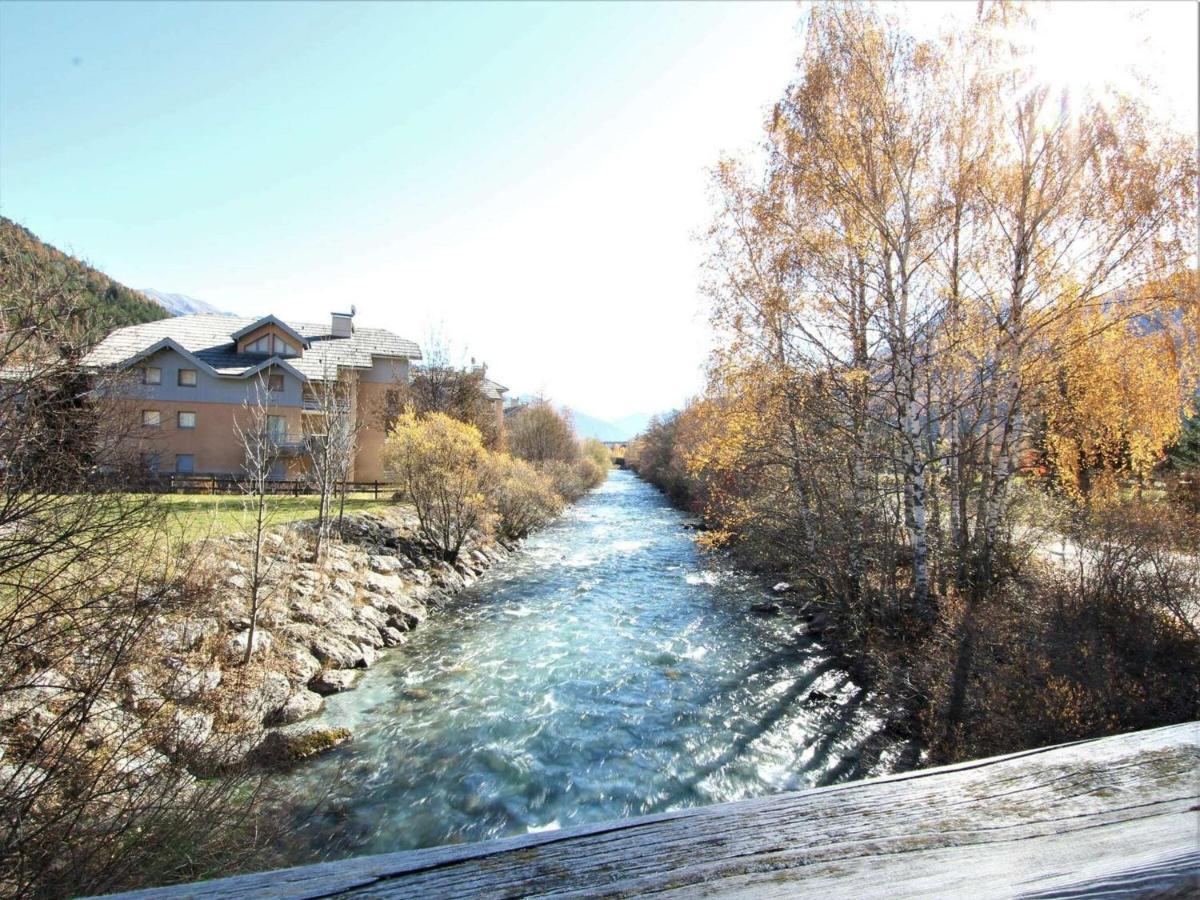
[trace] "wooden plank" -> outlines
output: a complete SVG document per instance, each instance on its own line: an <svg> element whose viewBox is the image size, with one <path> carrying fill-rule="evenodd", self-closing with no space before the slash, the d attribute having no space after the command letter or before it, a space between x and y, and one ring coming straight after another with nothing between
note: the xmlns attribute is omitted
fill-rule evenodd
<svg viewBox="0 0 1200 900"><path fill-rule="evenodd" d="M1192 723L807 791L493 841L374 856L222 879L124 896L317 898L335 895L398 898L566 896L775 897L803 895L830 898L965 896L978 900L994 897L1181 896L1200 894L1200 723Z"/></svg>

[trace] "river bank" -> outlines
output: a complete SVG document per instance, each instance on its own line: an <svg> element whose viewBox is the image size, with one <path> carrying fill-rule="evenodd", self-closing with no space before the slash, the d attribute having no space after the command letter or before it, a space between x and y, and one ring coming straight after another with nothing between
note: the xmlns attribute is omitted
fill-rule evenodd
<svg viewBox="0 0 1200 900"><path fill-rule="evenodd" d="M619 472L430 616L413 636L364 674L357 691L331 696L314 726L351 729L355 740L274 780L274 786L297 800L281 865L550 830L842 781L891 770L892 754L871 749L880 721L872 699L797 620L752 610L776 597L718 555L700 551L684 519L656 490L626 472Z"/></svg>
<svg viewBox="0 0 1200 900"><path fill-rule="evenodd" d="M307 561L310 523L299 523L267 537L271 557L249 665L241 665L248 634L246 591L249 540L236 536L223 540L214 555L224 589L214 609L161 623L158 633L168 651L156 671L131 672L126 681L143 684L137 704L169 697L203 732L212 718L213 748L198 747L201 766L214 768L247 762L269 767L285 766L329 749L352 737L347 730L315 727L304 724L323 709L326 697L353 689L386 650L403 644L433 610L509 554L513 545L476 532L453 563L446 562L417 536L415 513L404 505L347 517L339 541L329 542L319 564Z"/></svg>
<svg viewBox="0 0 1200 900"><path fill-rule="evenodd" d="M329 542L320 564L310 562L310 523L294 523L268 533L265 544L266 565L253 651L247 664L243 662L249 631L249 537L237 535L196 543L170 575L179 586L177 597L129 637L139 645L135 663L113 674L99 695L91 696L79 730L91 752L110 754L140 780L173 762L200 776L250 768L279 768L329 749L351 738L349 731L308 726L330 695L351 690L385 650L402 644L431 611L511 553L512 545L475 533L453 564L441 560L417 535L415 514L404 505L347 516L340 541ZM85 687L86 661L63 659L30 676L28 688L8 692L0 705L0 727L15 737L66 713ZM31 769L19 773L26 780L38 774Z"/></svg>

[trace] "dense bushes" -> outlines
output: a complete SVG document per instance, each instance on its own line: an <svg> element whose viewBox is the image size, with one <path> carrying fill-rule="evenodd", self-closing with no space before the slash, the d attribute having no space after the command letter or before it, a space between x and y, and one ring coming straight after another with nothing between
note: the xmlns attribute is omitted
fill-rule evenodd
<svg viewBox="0 0 1200 900"><path fill-rule="evenodd" d="M556 492L571 503L604 481L611 463L607 448L594 439L581 444L575 435L570 419L545 400L539 400L516 412L507 426L508 447L512 455L528 462L550 479Z"/></svg>
<svg viewBox="0 0 1200 900"><path fill-rule="evenodd" d="M448 561L455 560L470 533L495 530L506 539L522 538L554 517L565 502L573 502L604 480L608 468L601 468L594 447L585 456L567 421L545 403L532 408L534 417L519 427L516 445L536 458L533 462L514 455L487 451L478 428L442 413L419 414L410 408L397 417L384 445L384 467L401 483L403 496L415 505L423 537L439 549Z"/></svg>
<svg viewBox="0 0 1200 900"><path fill-rule="evenodd" d="M931 640L917 656L916 682L929 692L921 729L934 760L970 758L1041 745L1187 721L1200 706L1200 558L1180 552L1180 539L1200 547L1200 528L1195 520L1171 514L1170 510L1133 503L1079 515L1064 531L1065 558L1030 562L1025 571L973 602L955 603L944 612L945 640Z"/></svg>
<svg viewBox="0 0 1200 900"><path fill-rule="evenodd" d="M487 494L489 471L489 455L478 429L442 413L433 413L420 417L409 409L399 417L387 437L383 451L384 466L400 482L404 495L414 504L423 536L441 551L446 561L454 561L467 537L475 529L486 531L491 527L493 515Z"/></svg>
<svg viewBox="0 0 1200 900"><path fill-rule="evenodd" d="M555 483L546 475L539 472L530 464L507 455L497 455L492 459L489 477L491 499L497 514L497 530L502 537L512 540L522 538L551 520L561 509L566 495L556 490Z"/></svg>

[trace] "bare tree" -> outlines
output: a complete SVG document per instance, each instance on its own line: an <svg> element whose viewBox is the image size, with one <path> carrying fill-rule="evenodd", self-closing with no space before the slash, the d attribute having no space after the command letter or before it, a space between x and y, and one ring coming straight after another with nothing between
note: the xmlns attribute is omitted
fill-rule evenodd
<svg viewBox="0 0 1200 900"><path fill-rule="evenodd" d="M254 651L259 610L264 599L264 588L271 566L271 559L265 553L265 540L272 518L268 495L280 453L280 443L287 435L280 435L276 423L280 420L272 415L272 406L267 382L261 377L256 380L253 394L243 402L241 420L235 420L235 432L244 452L242 488L252 517L250 574L248 586L249 620L243 664L248 664Z"/></svg>
<svg viewBox="0 0 1200 900"><path fill-rule="evenodd" d="M165 617L186 601L192 559L169 544L162 508L153 496L128 493L121 479L138 461L138 427L128 422L133 405L121 401L128 387L118 375L88 371L81 360L99 335L83 291L67 270L43 264L6 229L0 230L0 894L7 896L61 896L95 893L204 873L213 843L233 834L253 792L242 794L238 777L195 780L183 759L160 751L173 726L132 711L129 698Z"/></svg>
<svg viewBox="0 0 1200 900"><path fill-rule="evenodd" d="M319 561L332 524L331 504L340 493L339 523L344 505L349 474L352 468L357 441L358 428L356 404L356 383L353 377L340 375L336 366L326 363L319 389L315 391L320 413L306 429L304 440L309 466L309 477L318 491L318 509L314 553L314 558Z"/></svg>

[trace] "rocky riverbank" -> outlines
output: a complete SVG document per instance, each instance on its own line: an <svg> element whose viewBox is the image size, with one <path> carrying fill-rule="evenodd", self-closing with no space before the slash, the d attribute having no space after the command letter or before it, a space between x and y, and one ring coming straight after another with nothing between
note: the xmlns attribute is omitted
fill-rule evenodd
<svg viewBox="0 0 1200 900"><path fill-rule="evenodd" d="M330 541L319 565L311 561L311 526L302 523L272 532L267 539L268 565L250 663L243 663L249 632L249 539L238 535L206 542L182 579L179 599L138 633L137 663L117 673L91 703L81 731L89 747L129 756L128 766L143 771L174 759L199 776L249 766L281 767L335 747L351 737L344 729L321 729L305 721L321 711L326 695L354 688L362 674L389 648L401 645L441 601L465 587L513 548L476 535L452 565L443 561L418 538L412 510L399 506L347 517L341 540ZM0 727L10 731L36 728L36 722L62 713L58 708L74 695L72 665L66 660L39 673L25 691L11 692L0 705Z"/></svg>

